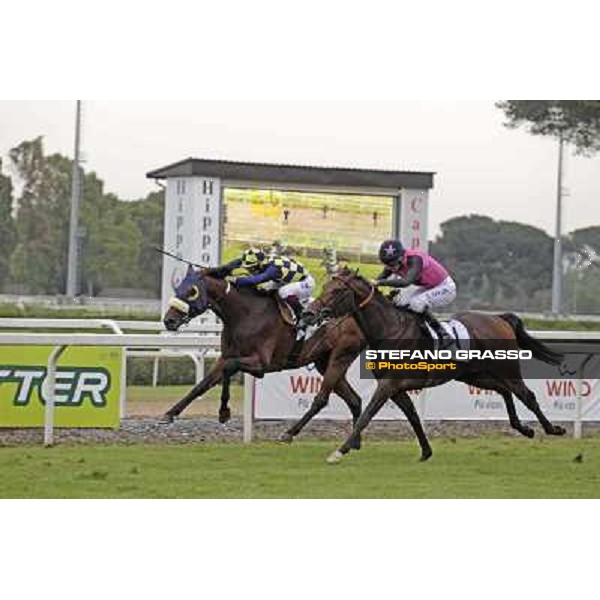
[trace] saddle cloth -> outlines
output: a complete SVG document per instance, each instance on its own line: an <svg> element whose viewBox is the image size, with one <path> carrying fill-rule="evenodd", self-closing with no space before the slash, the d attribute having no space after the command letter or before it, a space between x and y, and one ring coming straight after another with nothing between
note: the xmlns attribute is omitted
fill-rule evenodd
<svg viewBox="0 0 600 600"><path fill-rule="evenodd" d="M465 325L456 319L451 319L446 321L441 321L441 324L450 337L455 341L456 349L463 350L470 350L470 335ZM430 325L425 321L426 328L434 343L434 349L437 350L439 346L439 339L437 335Z"/></svg>

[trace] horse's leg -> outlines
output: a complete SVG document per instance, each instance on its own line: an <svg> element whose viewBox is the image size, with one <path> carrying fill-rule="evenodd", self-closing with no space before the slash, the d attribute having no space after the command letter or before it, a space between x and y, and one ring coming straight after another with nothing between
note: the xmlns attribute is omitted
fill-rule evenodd
<svg viewBox="0 0 600 600"><path fill-rule="evenodd" d="M205 378L193 388L186 396L167 411L160 421L163 423L171 423L191 402L222 381L227 381L236 373L241 370L259 376L263 374L263 370L258 357L253 355L248 357L230 358L227 359L219 358L213 368Z"/></svg>
<svg viewBox="0 0 600 600"><path fill-rule="evenodd" d="M224 424L230 420L231 416L231 411L228 405L230 398L230 377L223 376L221 396L219 411L219 422Z"/></svg>
<svg viewBox="0 0 600 600"><path fill-rule="evenodd" d="M522 424L517 414L512 394L510 391L498 389L497 391L501 394L504 400L511 427L523 435L529 438L533 438L535 434L534 429L527 425Z"/></svg>
<svg viewBox="0 0 600 600"><path fill-rule="evenodd" d="M337 383L334 390L345 402L351 412L353 421L353 427L355 427L361 414L362 408L362 400L358 393L354 389L347 380L345 373ZM352 449L357 450L361 449L361 437L359 433Z"/></svg>
<svg viewBox="0 0 600 600"><path fill-rule="evenodd" d="M485 389L495 391L503 397L505 404L511 427L523 435L529 438L533 438L535 434L534 429L527 425L522 424L517 414L513 398L512 393L508 387L499 381L485 379L465 378L460 381Z"/></svg>
<svg viewBox="0 0 600 600"><path fill-rule="evenodd" d="M390 389L389 385L382 384L380 383L367 406L359 418L351 434L342 445L327 458L327 463L334 464L340 462L341 458L353 448L362 431L370 422L385 403L395 392Z"/></svg>
<svg viewBox="0 0 600 600"><path fill-rule="evenodd" d="M319 391L314 398L312 403L307 412L285 432L280 436L279 440L284 442L291 443L296 435L305 427L307 423L327 405L332 389L342 397L351 411L355 423L360 415L361 399L347 383L345 379L345 374L350 362L338 363L332 366L330 357L324 360L315 361L316 367L323 376L321 387ZM360 447L360 439L357 446Z"/></svg>
<svg viewBox="0 0 600 600"><path fill-rule="evenodd" d="M534 393L527 387L522 379L518 380L505 380L504 382L511 391L524 403L526 407L534 413L544 430L549 435L564 435L566 432L565 428L551 423L543 413L536 398Z"/></svg>
<svg viewBox="0 0 600 600"><path fill-rule="evenodd" d="M391 400L402 410L410 424L418 440L421 450L421 461L427 461L432 455L432 450L427 437L423 429L421 421L413 402L408 393L404 391L400 391L391 397Z"/></svg>
<svg viewBox="0 0 600 600"><path fill-rule="evenodd" d="M323 378L320 390L315 396L308 410L303 414L301 418L297 421L287 430L278 437L279 441L287 443L291 443L294 437L299 434L309 421L327 405L328 397L324 395L325 379ZM315 360L315 366L321 375L325 375L330 355L325 359Z"/></svg>
<svg viewBox="0 0 600 600"><path fill-rule="evenodd" d="M161 419L160 423L172 423L177 416L194 400L219 383L223 378L223 370L226 362L220 357L214 366L203 380L194 386L190 392L186 396L169 409Z"/></svg>

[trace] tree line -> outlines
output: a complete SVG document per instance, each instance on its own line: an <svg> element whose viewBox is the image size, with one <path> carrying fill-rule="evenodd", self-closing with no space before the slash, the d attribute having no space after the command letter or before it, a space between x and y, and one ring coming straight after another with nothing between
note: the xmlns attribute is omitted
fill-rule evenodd
<svg viewBox="0 0 600 600"><path fill-rule="evenodd" d="M498 310L545 311L551 308L552 272L554 239L541 229L517 222L503 221L480 215L470 215L449 219L440 225L441 232L430 245L430 254L441 259L457 282L457 303L460 308ZM563 288L563 307L566 312L592 314L600 312L600 264L594 260L596 253L600 258L600 225L573 231L562 238L564 271Z"/></svg>

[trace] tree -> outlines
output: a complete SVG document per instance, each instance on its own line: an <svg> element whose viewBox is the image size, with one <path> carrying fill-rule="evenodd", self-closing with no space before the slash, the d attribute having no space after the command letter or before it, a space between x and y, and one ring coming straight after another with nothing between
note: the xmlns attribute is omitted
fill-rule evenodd
<svg viewBox="0 0 600 600"><path fill-rule="evenodd" d="M140 272L138 266L142 240L140 231L129 213L125 202L119 202L116 197L107 196L103 201L107 204L100 212L97 219L90 223L86 236L83 254L84 258L83 271L88 290L93 294L97 294L105 288L114 287L140 287L138 283Z"/></svg>
<svg viewBox="0 0 600 600"><path fill-rule="evenodd" d="M585 228L579 229L572 232L568 241L572 242L574 250L580 250L586 246L589 246L595 250L596 254L600 255L600 226L591 226Z"/></svg>
<svg viewBox="0 0 600 600"><path fill-rule="evenodd" d="M156 297L160 297L162 281L162 271L163 257L152 248L157 247L162 247L163 243L164 217L164 191L156 191L148 194L146 198L138 201L126 203L132 218L141 234L142 245L138 265L139 278L137 287L153 291Z"/></svg>
<svg viewBox="0 0 600 600"><path fill-rule="evenodd" d="M578 153L589 155L600 150L600 100L509 100L496 103L497 107L504 111L508 121L505 125L512 128L526 126L530 133L535 135L550 136L558 138L562 137L564 141L572 144Z"/></svg>
<svg viewBox="0 0 600 600"><path fill-rule="evenodd" d="M104 184L94 172L84 175L81 215L81 224L85 233L83 238L81 255L82 291L95 296L107 287L139 287L137 281L139 274L138 266L141 242L141 234L128 211L128 203L120 201L117 197L111 194L104 194Z"/></svg>
<svg viewBox="0 0 600 600"><path fill-rule="evenodd" d="M41 294L62 294L65 290L67 268L72 160L58 154L44 156L43 141L41 137L22 143L10 151L10 157L24 188L18 202L17 223L18 243L11 260L11 272L14 279L26 285L31 292ZM80 212L80 227L84 233L80 255L80 270L82 277L82 291L97 294L105 287L138 287L139 269L142 236L126 202L121 202L116 196L104 193L104 183L93 172L82 175L82 198Z"/></svg>
<svg viewBox="0 0 600 600"><path fill-rule="evenodd" d="M21 196L18 201L18 208L16 220L18 244L11 260L11 270L32 292L51 294L64 293L67 265L69 205L71 176L71 160L58 154L44 157L42 136L33 140L23 142L8 153L23 186Z"/></svg>
<svg viewBox="0 0 600 600"><path fill-rule="evenodd" d="M9 264L10 258L14 250L16 240L15 225L12 213L13 199L12 186L12 182L10 178L2 173L2 160L0 157L0 288L4 284L9 272Z"/></svg>
<svg viewBox="0 0 600 600"><path fill-rule="evenodd" d="M431 245L431 253L442 260L457 282L459 306L466 308L536 310L548 308L542 303L548 296L543 292L551 286L552 240L545 232L534 227L515 222L499 221L480 215L452 218L440 225L442 233Z"/></svg>

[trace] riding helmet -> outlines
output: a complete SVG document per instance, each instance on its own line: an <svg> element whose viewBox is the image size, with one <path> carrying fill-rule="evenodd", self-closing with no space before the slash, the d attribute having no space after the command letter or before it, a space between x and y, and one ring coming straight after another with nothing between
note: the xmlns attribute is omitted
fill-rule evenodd
<svg viewBox="0 0 600 600"><path fill-rule="evenodd" d="M258 248L252 247L244 252L242 256L242 267L247 268L252 268L261 266L266 260L266 256L264 252Z"/></svg>
<svg viewBox="0 0 600 600"><path fill-rule="evenodd" d="M379 252L379 257L382 263L387 264L395 263L401 258L404 253L404 248L401 242L397 240L391 239L383 242L380 247Z"/></svg>

